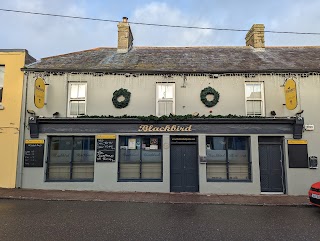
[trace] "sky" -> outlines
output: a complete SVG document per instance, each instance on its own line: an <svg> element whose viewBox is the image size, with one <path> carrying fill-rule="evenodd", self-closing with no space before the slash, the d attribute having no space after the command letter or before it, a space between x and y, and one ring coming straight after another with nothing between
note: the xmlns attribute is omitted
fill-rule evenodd
<svg viewBox="0 0 320 241"><path fill-rule="evenodd" d="M126 17L132 22L219 28L250 29L252 25L257 23L264 24L267 31L320 32L320 0L271 0L267 1L259 0L157 0L153 1L139 0L0 0L0 9L7 9L94 18L122 21L122 17ZM25 14L0 11L0 27L2 31L0 39L0 49L27 49L31 55L37 59L62 54L100 47L117 47L117 23L113 22L92 21ZM167 46L244 46L246 32L240 32L188 29L148 26L131 24L134 40L134 46L152 46L156 47ZM302 35L265 33L265 46L304 46L313 45L320 46L320 35Z"/></svg>

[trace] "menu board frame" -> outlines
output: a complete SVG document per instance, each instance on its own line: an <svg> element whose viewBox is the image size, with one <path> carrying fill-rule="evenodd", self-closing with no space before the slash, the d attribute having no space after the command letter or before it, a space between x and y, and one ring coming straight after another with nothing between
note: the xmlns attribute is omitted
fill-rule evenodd
<svg viewBox="0 0 320 241"><path fill-rule="evenodd" d="M96 162L115 162L116 160L116 135L111 134L108 134L104 135L97 135L96 138Z"/></svg>
<svg viewBox="0 0 320 241"><path fill-rule="evenodd" d="M44 163L44 151L45 147L44 146L45 144L45 140L42 140L39 139L35 140L25 140L24 155L24 167L43 167Z"/></svg>

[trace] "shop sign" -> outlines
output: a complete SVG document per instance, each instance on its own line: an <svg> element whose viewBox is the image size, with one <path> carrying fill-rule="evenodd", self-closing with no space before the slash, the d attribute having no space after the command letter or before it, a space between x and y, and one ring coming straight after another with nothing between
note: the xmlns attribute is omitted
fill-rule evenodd
<svg viewBox="0 0 320 241"><path fill-rule="evenodd" d="M296 108L297 106L297 93L296 84L294 80L292 79L288 79L285 83L285 87L284 85L285 91L285 97L286 105L287 109L292 110Z"/></svg>
<svg viewBox="0 0 320 241"><path fill-rule="evenodd" d="M138 131L141 132L191 132L192 130L192 125L181 126L179 125L163 125L159 126L149 125L140 125Z"/></svg>
<svg viewBox="0 0 320 241"><path fill-rule="evenodd" d="M45 104L45 83L43 79L42 78L38 78L35 80L34 93L34 103L37 108L43 108Z"/></svg>

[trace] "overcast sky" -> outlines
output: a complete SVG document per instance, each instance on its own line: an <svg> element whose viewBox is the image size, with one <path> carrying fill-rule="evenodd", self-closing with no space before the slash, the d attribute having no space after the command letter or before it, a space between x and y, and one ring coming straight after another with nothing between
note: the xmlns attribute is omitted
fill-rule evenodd
<svg viewBox="0 0 320 241"><path fill-rule="evenodd" d="M265 23L265 30L308 32L320 32L320 0L271 0L267 1L259 0L169 0L163 1L129 0L13 0L0 0L0 8L57 14L106 19L121 21L123 16L129 17L129 21L162 24L222 28L248 29L255 23ZM8 49L13 48L28 49L30 54L38 59L45 57L99 47L117 47L117 23L70 19L8 12L0 11L0 25L2 32L0 39L0 49ZM135 46L245 46L245 32L238 32L203 30L169 28L137 25L131 24ZM277 34L265 33L266 46L309 45L320 45L320 35L305 35Z"/></svg>

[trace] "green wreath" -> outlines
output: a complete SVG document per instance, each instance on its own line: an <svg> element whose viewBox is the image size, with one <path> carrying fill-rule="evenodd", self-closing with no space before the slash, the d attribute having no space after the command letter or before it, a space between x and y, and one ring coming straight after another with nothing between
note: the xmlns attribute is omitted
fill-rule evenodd
<svg viewBox="0 0 320 241"><path fill-rule="evenodd" d="M122 89L116 90L113 94L113 96L112 101L114 106L119 109L127 107L130 101L131 93L126 89L120 88ZM119 96L120 97L123 96L124 98L124 100L122 101L118 101Z"/></svg>
<svg viewBox="0 0 320 241"><path fill-rule="evenodd" d="M201 92L200 97L203 104L208 107L212 107L216 105L219 101L220 94L216 90L211 87L205 87ZM214 97L212 101L210 101L207 99L207 95L213 95Z"/></svg>

